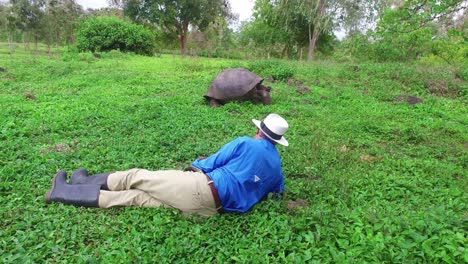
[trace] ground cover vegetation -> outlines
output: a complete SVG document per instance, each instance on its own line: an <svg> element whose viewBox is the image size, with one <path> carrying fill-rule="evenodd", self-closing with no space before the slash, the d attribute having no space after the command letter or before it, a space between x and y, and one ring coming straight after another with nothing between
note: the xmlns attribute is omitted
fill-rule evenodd
<svg viewBox="0 0 468 264"><path fill-rule="evenodd" d="M250 61L199 58L183 59L170 55L147 57L112 51L97 57L90 53L65 52L60 56L32 55L21 48L11 55L3 44L0 55L0 123L0 201L2 205L0 225L0 254L4 263L33 262L255 262L381 262L394 263L435 262L459 263L468 261L466 228L467 144L466 80L458 79L453 68L401 63L342 63L330 62L302 63L287 61ZM45 206L43 198L57 169L72 170L82 166L94 173L137 167L151 169L182 169L197 157L208 155L233 138L255 133L250 118L261 118L271 112L279 113L289 121L288 139L292 146L279 149L283 162L287 191L282 201L271 199L259 204L245 215L225 214L206 219L195 216L184 216L170 209L160 208L90 209L57 204ZM223 69L239 66L261 70L264 77L272 71L284 68L293 73L289 80L266 82L272 86L272 105L267 106L244 102L232 102L220 108L210 108L202 96L213 79Z"/></svg>

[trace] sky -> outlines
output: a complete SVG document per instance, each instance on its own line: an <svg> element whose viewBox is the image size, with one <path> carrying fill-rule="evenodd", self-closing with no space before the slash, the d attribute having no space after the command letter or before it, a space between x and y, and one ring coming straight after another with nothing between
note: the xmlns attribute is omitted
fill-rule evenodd
<svg viewBox="0 0 468 264"><path fill-rule="evenodd" d="M230 1L233 13L235 13L239 14L239 21L243 21L247 20L251 17L252 13L253 5L254 7L255 0L228 0ZM84 7L84 9L91 8L95 9L108 6L107 0L77 0L77 4L78 3Z"/></svg>

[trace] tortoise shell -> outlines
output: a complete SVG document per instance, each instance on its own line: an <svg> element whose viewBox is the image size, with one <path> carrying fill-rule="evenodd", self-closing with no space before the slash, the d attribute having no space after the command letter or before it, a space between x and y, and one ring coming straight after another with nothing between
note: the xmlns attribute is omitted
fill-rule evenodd
<svg viewBox="0 0 468 264"><path fill-rule="evenodd" d="M220 73L212 83L207 92L204 96L207 98L211 98L219 100L225 102L233 100L237 100L246 97L257 85L262 83L263 79L255 74L243 68L238 68L234 69L228 69Z"/></svg>

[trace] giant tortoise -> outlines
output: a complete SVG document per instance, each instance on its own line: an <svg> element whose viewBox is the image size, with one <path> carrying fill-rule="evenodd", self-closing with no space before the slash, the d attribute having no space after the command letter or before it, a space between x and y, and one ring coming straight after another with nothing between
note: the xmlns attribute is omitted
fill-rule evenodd
<svg viewBox="0 0 468 264"><path fill-rule="evenodd" d="M210 106L216 107L231 101L236 101L253 100L267 105L271 103L271 99L270 95L271 87L261 85L264 79L247 70L242 68L237 68L235 69L228 69L220 73L212 83L204 97L210 101Z"/></svg>

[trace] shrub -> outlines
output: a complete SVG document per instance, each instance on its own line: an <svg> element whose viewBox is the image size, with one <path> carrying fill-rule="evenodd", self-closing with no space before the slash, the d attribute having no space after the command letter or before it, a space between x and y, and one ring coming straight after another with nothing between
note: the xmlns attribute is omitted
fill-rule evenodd
<svg viewBox="0 0 468 264"><path fill-rule="evenodd" d="M247 68L251 71L264 77L271 76L274 80L278 80L282 81L287 79L293 77L295 73L295 68L288 64L279 60L262 60L250 62Z"/></svg>
<svg viewBox="0 0 468 264"><path fill-rule="evenodd" d="M432 53L442 59L446 62L451 65L466 65L466 61L468 56L468 48L466 44L466 37L464 37L464 32L455 30L449 30L447 36L443 36L439 37L433 41L432 46Z"/></svg>
<svg viewBox="0 0 468 264"><path fill-rule="evenodd" d="M140 25L126 22L115 17L89 17L82 21L79 26L77 32L77 48L81 51L89 51L94 52L115 50L119 50L123 52L134 52L143 55L152 55L154 47L154 34L148 29Z"/></svg>
<svg viewBox="0 0 468 264"><path fill-rule="evenodd" d="M347 62L352 61L351 56L359 60L368 60L372 58L373 50L372 44L369 40L369 36L359 33L355 33L357 34L352 35L343 40L339 45L339 49L335 52L334 57L338 60L342 62Z"/></svg>

